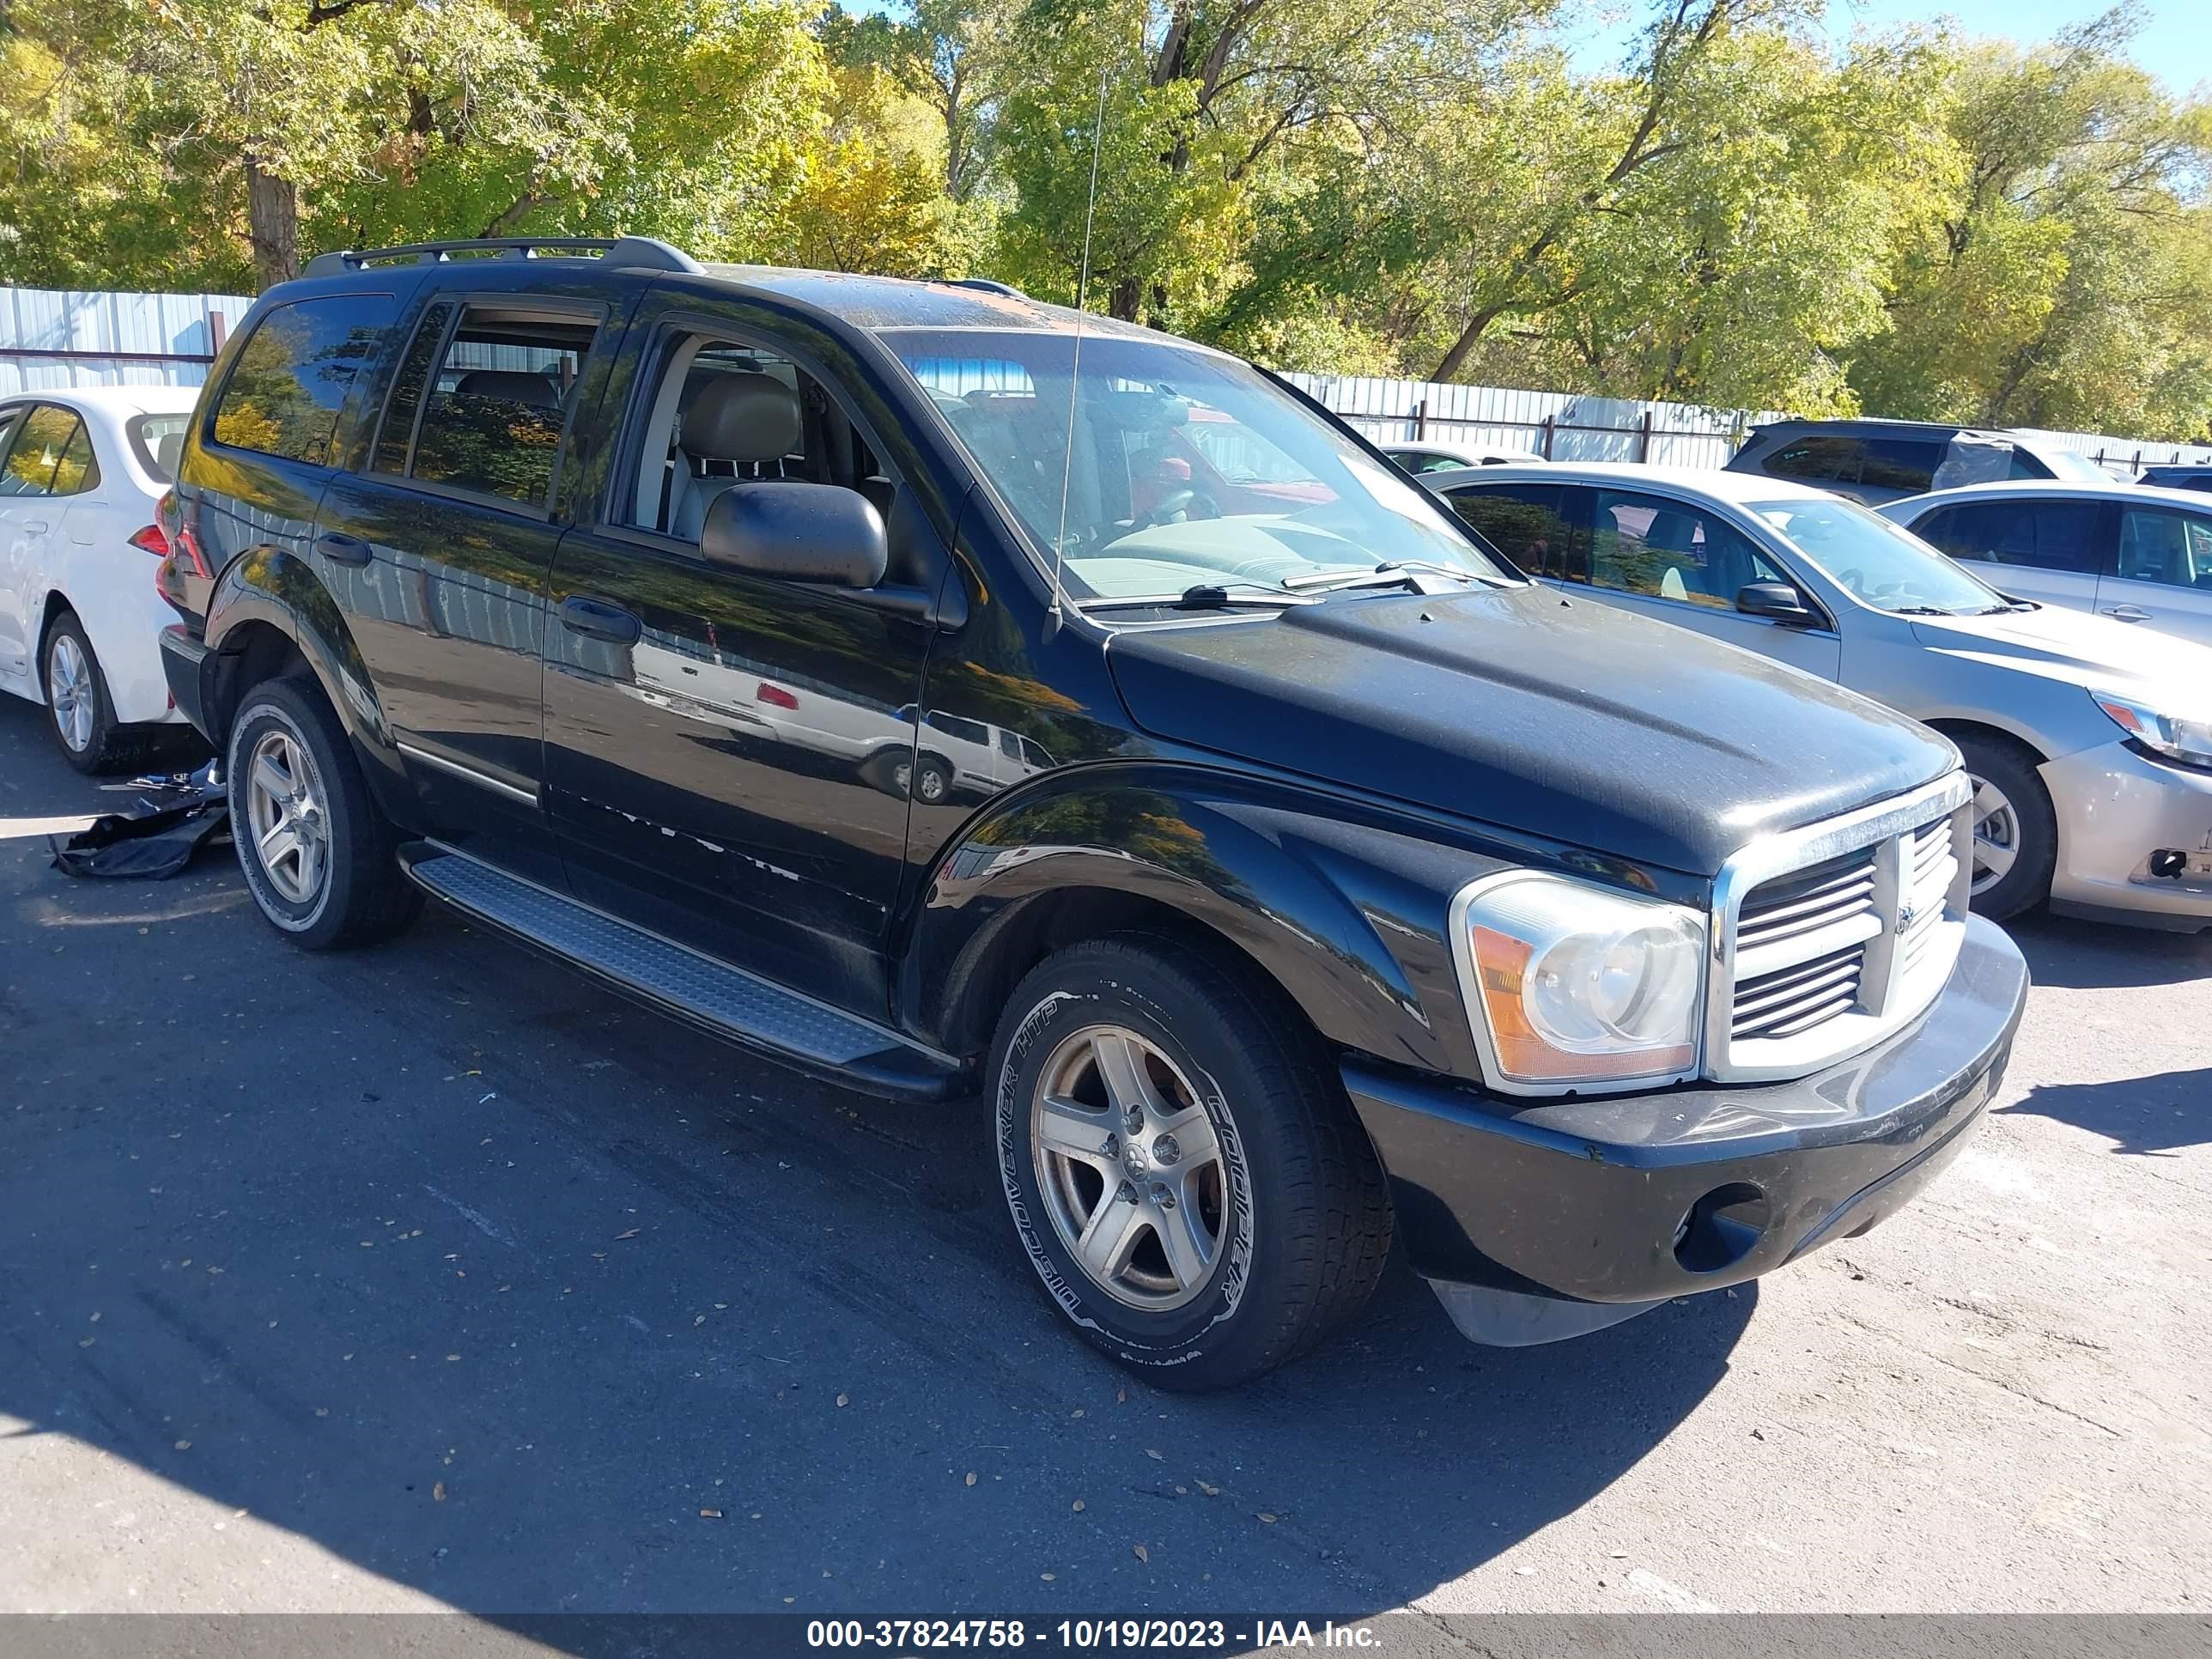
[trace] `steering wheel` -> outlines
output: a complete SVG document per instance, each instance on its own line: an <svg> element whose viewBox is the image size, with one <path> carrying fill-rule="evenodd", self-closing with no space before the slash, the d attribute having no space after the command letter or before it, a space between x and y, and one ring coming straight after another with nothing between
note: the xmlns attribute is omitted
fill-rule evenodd
<svg viewBox="0 0 2212 1659"><path fill-rule="evenodd" d="M1197 516L1217 518L1221 515L1218 504L1194 487L1186 486L1166 492L1132 527L1133 532L1164 525L1202 502L1205 511Z"/></svg>

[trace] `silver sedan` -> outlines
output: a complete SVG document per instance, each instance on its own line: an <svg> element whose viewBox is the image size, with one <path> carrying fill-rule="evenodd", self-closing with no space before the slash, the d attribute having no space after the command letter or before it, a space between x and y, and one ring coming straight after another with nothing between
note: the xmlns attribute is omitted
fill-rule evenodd
<svg viewBox="0 0 2212 1659"><path fill-rule="evenodd" d="M1973 891L1977 908L2002 919L2045 901L2060 912L2189 932L2212 926L2212 648L2098 617L2005 597L1889 520L1818 489L1755 475L1607 464L1553 464L1424 476L1480 534L1532 574L1572 594L1686 627L1859 690L1939 728L1958 743L1978 787Z"/></svg>

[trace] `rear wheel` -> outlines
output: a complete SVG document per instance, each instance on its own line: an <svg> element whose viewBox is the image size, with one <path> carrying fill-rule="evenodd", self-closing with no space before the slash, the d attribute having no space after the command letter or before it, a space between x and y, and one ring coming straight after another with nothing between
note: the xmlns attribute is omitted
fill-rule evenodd
<svg viewBox="0 0 2212 1659"><path fill-rule="evenodd" d="M41 673L50 728L64 758L78 771L94 775L120 760L124 748L105 677L78 617L65 610L56 618L46 638Z"/></svg>
<svg viewBox="0 0 2212 1659"><path fill-rule="evenodd" d="M265 918L295 943L307 949L337 949L374 942L401 931L420 910L422 896L397 867L397 834L370 797L343 727L317 688L302 680L280 678L250 689L232 726L226 759L233 835L248 887Z"/></svg>
<svg viewBox="0 0 2212 1659"><path fill-rule="evenodd" d="M1236 1386L1308 1351L1363 1306L1384 1267L1392 1228L1383 1176L1321 1045L1274 989L1214 950L1170 940L1121 937L1075 945L1033 969L1012 1000L993 1051L997 1139L1002 1178L1018 1238L1054 1300L1093 1344L1169 1389L1199 1390Z"/></svg>
<svg viewBox="0 0 2212 1659"><path fill-rule="evenodd" d="M1996 921L2008 920L2043 902L2048 896L2056 860L2057 834L2055 813L2032 756L2020 746L2003 740L1969 736L1957 738L1975 793L1970 811L1972 822L1972 908Z"/></svg>

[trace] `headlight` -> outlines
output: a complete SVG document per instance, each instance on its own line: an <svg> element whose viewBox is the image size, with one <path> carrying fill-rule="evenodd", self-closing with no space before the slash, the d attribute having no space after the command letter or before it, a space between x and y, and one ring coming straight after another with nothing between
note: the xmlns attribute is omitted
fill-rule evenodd
<svg viewBox="0 0 2212 1659"><path fill-rule="evenodd" d="M1631 898L1555 875L1516 872L1481 878L1459 891L1451 913L1453 939L1476 1037L1490 1080L1510 1093L1555 1093L1571 1086L1612 1086L1691 1075L1698 1067L1706 942L1705 919L1679 906Z"/></svg>
<svg viewBox="0 0 2212 1659"><path fill-rule="evenodd" d="M2212 768L2212 718L2179 716L2163 713L2141 702L2113 694L2099 691L2091 694L2100 708L2130 737L2158 754L2188 765Z"/></svg>

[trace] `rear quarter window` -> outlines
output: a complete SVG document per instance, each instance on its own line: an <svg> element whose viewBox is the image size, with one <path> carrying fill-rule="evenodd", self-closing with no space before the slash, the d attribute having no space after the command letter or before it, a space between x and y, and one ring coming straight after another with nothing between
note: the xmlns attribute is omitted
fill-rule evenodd
<svg viewBox="0 0 2212 1659"><path fill-rule="evenodd" d="M217 444L316 465L334 465L333 449L339 417L357 373L379 350L396 317L396 301L390 294L349 294L298 301L273 307L258 320L234 361L212 415L211 436Z"/></svg>

